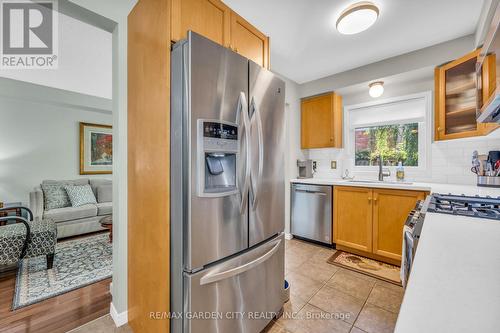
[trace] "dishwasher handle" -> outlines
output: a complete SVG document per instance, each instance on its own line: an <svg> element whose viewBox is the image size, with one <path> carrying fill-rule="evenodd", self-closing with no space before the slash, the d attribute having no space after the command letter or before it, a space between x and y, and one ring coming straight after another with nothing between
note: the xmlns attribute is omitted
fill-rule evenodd
<svg viewBox="0 0 500 333"><path fill-rule="evenodd" d="M324 196L328 195L327 194L323 192L319 191L310 190L298 189L294 189L295 192L300 192L305 193L316 194Z"/></svg>

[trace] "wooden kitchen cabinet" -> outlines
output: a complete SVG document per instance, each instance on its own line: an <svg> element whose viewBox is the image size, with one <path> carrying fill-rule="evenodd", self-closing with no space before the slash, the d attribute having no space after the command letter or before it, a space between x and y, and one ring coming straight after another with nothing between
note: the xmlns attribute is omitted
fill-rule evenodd
<svg viewBox="0 0 500 333"><path fill-rule="evenodd" d="M231 12L231 37L230 48L234 51L253 61L263 67L269 68L269 38L245 20L235 12Z"/></svg>
<svg viewBox="0 0 500 333"><path fill-rule="evenodd" d="M497 128L497 125L485 124L480 124L476 122L476 115L478 92L477 88L476 69L476 63L481 49L478 49L460 58L443 65L435 69L435 140L444 140L485 135ZM496 79L496 69L494 63L494 55L490 55L486 61L487 65L483 67L481 78L481 86L480 97L483 103L488 100L489 96L494 92Z"/></svg>
<svg viewBox="0 0 500 333"><path fill-rule="evenodd" d="M191 30L200 34L223 46L229 46L230 28L230 21L231 9L219 0L172 0L172 41L178 41L187 37L187 31Z"/></svg>
<svg viewBox="0 0 500 333"><path fill-rule="evenodd" d="M333 226L335 243L338 249L394 264L400 265L402 248L402 232L404 224L408 215L418 200L423 200L428 193L420 191L400 190L342 186L334 186L334 217Z"/></svg>
<svg viewBox="0 0 500 333"><path fill-rule="evenodd" d="M334 238L337 245L342 245L362 251L371 252L372 246L372 190L368 188L356 187L348 187L336 186L334 189L334 217L335 221L334 228Z"/></svg>
<svg viewBox="0 0 500 333"><path fill-rule="evenodd" d="M402 230L407 217L410 212L415 206L416 202L425 198L425 193L418 191L390 190L382 189L373 189L373 243L372 253L385 257L394 259L400 261L402 250Z"/></svg>
<svg viewBox="0 0 500 333"><path fill-rule="evenodd" d="M301 149L332 147L335 148L342 148L342 97L334 92L325 94L301 99Z"/></svg>
<svg viewBox="0 0 500 333"><path fill-rule="evenodd" d="M269 69L270 64L269 57L269 38L257 29L219 0L172 0L171 41L176 42L187 37L187 31L191 30L200 34L223 46L227 47L262 66Z"/></svg>

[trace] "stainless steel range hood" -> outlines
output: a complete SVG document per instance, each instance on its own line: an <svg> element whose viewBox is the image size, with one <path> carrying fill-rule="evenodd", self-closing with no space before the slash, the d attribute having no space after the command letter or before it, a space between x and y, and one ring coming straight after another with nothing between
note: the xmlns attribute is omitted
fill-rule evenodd
<svg viewBox="0 0 500 333"><path fill-rule="evenodd" d="M487 34L485 40L482 50L478 58L476 74L478 80L477 84L478 90L477 119L477 123L500 123L500 5L499 3ZM496 87L494 91L486 102L482 103L482 79L483 67L488 68L484 66L494 66L497 68L491 72L496 72ZM488 59L490 55L494 55L494 62Z"/></svg>

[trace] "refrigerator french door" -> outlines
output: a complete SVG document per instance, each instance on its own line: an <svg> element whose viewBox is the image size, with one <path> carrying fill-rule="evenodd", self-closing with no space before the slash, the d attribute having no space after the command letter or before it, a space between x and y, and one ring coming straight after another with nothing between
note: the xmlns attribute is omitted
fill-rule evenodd
<svg viewBox="0 0 500 333"><path fill-rule="evenodd" d="M272 320L266 316L256 319L249 313L277 313L283 306L284 254L284 190L283 163L284 82L268 71L261 68L247 59L195 33L189 31L187 39L176 44L172 52L171 93L171 310L174 314L170 324L172 332L259 332ZM209 313L214 315L210 318L204 318Z"/></svg>

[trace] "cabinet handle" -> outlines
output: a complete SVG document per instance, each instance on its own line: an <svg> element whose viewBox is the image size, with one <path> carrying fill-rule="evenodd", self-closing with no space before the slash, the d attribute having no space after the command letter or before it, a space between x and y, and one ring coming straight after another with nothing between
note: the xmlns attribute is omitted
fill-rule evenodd
<svg viewBox="0 0 500 333"><path fill-rule="evenodd" d="M440 132L441 132L444 130L440 127L439 127L436 129Z"/></svg>
<svg viewBox="0 0 500 333"><path fill-rule="evenodd" d="M377 202L378 198L377 199L376 197L372 199L374 200L372 201Z"/></svg>
<svg viewBox="0 0 500 333"><path fill-rule="evenodd" d="M370 198L369 196L368 201L371 202L372 200L371 196Z"/></svg>

